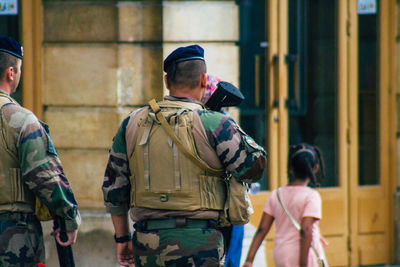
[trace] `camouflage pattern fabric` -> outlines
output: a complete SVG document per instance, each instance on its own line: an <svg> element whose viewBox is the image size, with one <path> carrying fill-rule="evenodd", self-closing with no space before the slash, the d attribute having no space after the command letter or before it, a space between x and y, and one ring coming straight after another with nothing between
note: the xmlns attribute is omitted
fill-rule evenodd
<svg viewBox="0 0 400 267"><path fill-rule="evenodd" d="M219 112L204 110L197 110L211 145L216 151L219 158L229 173L230 173L239 181L249 169L251 169L258 158L267 156L265 150L260 146L238 126L232 118ZM259 177L253 177L257 181Z"/></svg>
<svg viewBox="0 0 400 267"><path fill-rule="evenodd" d="M40 123L33 113L26 109L14 104L7 104L0 111L4 117L6 124L14 131L15 141L15 145L17 148L19 161L24 182L28 187L49 209L51 213L65 219L66 221L66 227L68 231L77 229L80 223L80 218L76 201L54 146L48 133L45 125Z"/></svg>
<svg viewBox="0 0 400 267"><path fill-rule="evenodd" d="M0 221L0 232L1 236L0 241L0 266L5 267L11 267L36 266L37 263L45 263L45 253L42 230L39 220L34 221Z"/></svg>
<svg viewBox="0 0 400 267"><path fill-rule="evenodd" d="M228 171L238 180L251 169L255 167L257 161L261 158L266 158L266 153L264 149L255 143L253 139L243 132L239 126L230 117L218 112L203 110L196 110L207 135L209 142L216 152L220 160ZM129 157L127 153L126 130L128 124L131 118L141 111L141 108L129 116L123 121L114 138L112 147L109 154L109 158L102 187L105 205L108 212L114 214L122 214L128 212L129 208L131 187L129 179L131 173L129 169ZM257 174L253 178L261 176L263 168L253 171Z"/></svg>
<svg viewBox="0 0 400 267"><path fill-rule="evenodd" d="M222 261L224 250L222 233L215 229L187 228L178 228L176 229L167 229L148 231L135 231L133 239L134 262L136 267L173 266L194 266L198 267L215 266L223 266Z"/></svg>
<svg viewBox="0 0 400 267"><path fill-rule="evenodd" d="M17 147L18 155L15 156L19 159L23 180L27 186L49 209L52 216L58 216L65 219L67 231L77 230L81 222L80 216L75 198L65 174L58 156L49 134L47 126L39 121L32 112L16 104L5 104L0 111L0 124L7 128L13 137L14 143L8 145ZM11 259L15 262L22 261L32 257L36 256L35 260L41 259L44 252L42 241L42 230L39 222L28 222L25 227L12 225L6 221L0 221L2 232L0 236L0 243L6 254L0 253L0 261L4 262Z"/></svg>

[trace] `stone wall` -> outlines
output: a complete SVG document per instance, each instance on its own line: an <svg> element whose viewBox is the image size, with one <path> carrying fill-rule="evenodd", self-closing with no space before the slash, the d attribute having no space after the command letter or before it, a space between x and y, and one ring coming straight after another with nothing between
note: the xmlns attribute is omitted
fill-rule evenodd
<svg viewBox="0 0 400 267"><path fill-rule="evenodd" d="M44 120L49 124L53 139L78 202L83 218L83 223L78 236L78 242L74 247L77 266L116 266L115 249L111 220L104 210L101 188L103 176L112 139L122 120L130 111L143 105L152 98L160 99L167 93L163 84L162 61L171 51L179 46L197 43L204 47L208 69L208 73L219 76L228 81L238 85L239 74L238 23L239 12L235 1L170 1L154 0L132 1L98 0L43 0L43 92ZM48 266L57 266L54 250L54 240L48 235L51 227L50 223L44 223Z"/></svg>

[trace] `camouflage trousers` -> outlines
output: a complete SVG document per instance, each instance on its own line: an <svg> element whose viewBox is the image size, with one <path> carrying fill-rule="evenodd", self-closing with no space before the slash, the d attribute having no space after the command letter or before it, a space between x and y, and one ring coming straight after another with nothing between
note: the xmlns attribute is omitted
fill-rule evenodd
<svg viewBox="0 0 400 267"><path fill-rule="evenodd" d="M135 231L133 238L133 246L135 265L136 267L161 266L194 266L198 267L215 266L223 266L224 243L222 233L216 229L210 228L177 228L175 229L165 229L146 231Z"/></svg>
<svg viewBox="0 0 400 267"><path fill-rule="evenodd" d="M37 263L45 263L45 254L42 230L41 224L37 219L27 220L23 218L21 218L14 220L0 220L0 266L5 267L11 266L15 267L30 266L37 266Z"/></svg>

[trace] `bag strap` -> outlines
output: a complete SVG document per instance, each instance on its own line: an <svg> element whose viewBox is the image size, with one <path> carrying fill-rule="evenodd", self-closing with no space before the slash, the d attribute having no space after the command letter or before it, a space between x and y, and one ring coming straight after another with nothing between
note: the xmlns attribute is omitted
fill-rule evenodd
<svg viewBox="0 0 400 267"><path fill-rule="evenodd" d="M280 197L279 191L279 187L276 192L277 192L277 197L279 202L285 213L288 217L294 226L298 231L301 231L301 225L297 222L286 208L282 201ZM322 261L325 262L325 260L321 257L320 256L315 247L313 243L311 243L312 250L313 250L317 258Z"/></svg>
<svg viewBox="0 0 400 267"><path fill-rule="evenodd" d="M153 99L148 102L150 106L150 107L155 114L157 118L160 122L163 128L168 135L175 143L181 152L195 164L202 169L206 171L215 175L220 175L224 173L224 169L215 169L210 167L202 160L188 150L181 142L178 138L173 131L162 113L160 108L156 101Z"/></svg>
<svg viewBox="0 0 400 267"><path fill-rule="evenodd" d="M11 96L6 94L2 92L0 92L0 97L2 97L8 99L10 102L11 103L15 104L19 106L19 103L14 100Z"/></svg>

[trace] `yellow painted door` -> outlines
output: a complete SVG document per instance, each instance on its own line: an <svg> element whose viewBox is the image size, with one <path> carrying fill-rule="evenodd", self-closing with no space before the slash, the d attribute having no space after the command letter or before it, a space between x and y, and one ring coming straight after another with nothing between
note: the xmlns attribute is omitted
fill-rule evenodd
<svg viewBox="0 0 400 267"><path fill-rule="evenodd" d="M326 165L326 178L319 189L323 203L323 218L320 223L321 232L329 243L326 252L330 266L351 266L390 263L393 252L391 202L393 178L394 153L390 148L395 139L393 124L394 105L390 93L392 64L389 55L392 48L389 44L393 34L390 27L390 1L377 1L376 13L363 14L356 0L341 1L269 0L267 6L268 51L266 75L268 79L267 123L268 175L268 189L252 197L256 212L250 223L258 226L262 209L270 191L287 183L287 156L289 145L305 142L321 147ZM268 266L273 266L273 244L274 230L267 236L266 251Z"/></svg>
<svg viewBox="0 0 400 267"><path fill-rule="evenodd" d="M348 47L349 51L348 96L349 161L348 165L349 181L349 200L350 223L349 227L350 239L350 262L352 266L391 263L394 256L393 239L394 235L393 228L394 217L392 213L395 175L395 136L394 103L395 98L392 88L394 88L393 77L393 46L395 38L393 30L395 23L394 11L396 7L396 1L377 0L372 2L375 6L367 7L361 5L360 1L349 1L348 8Z"/></svg>

